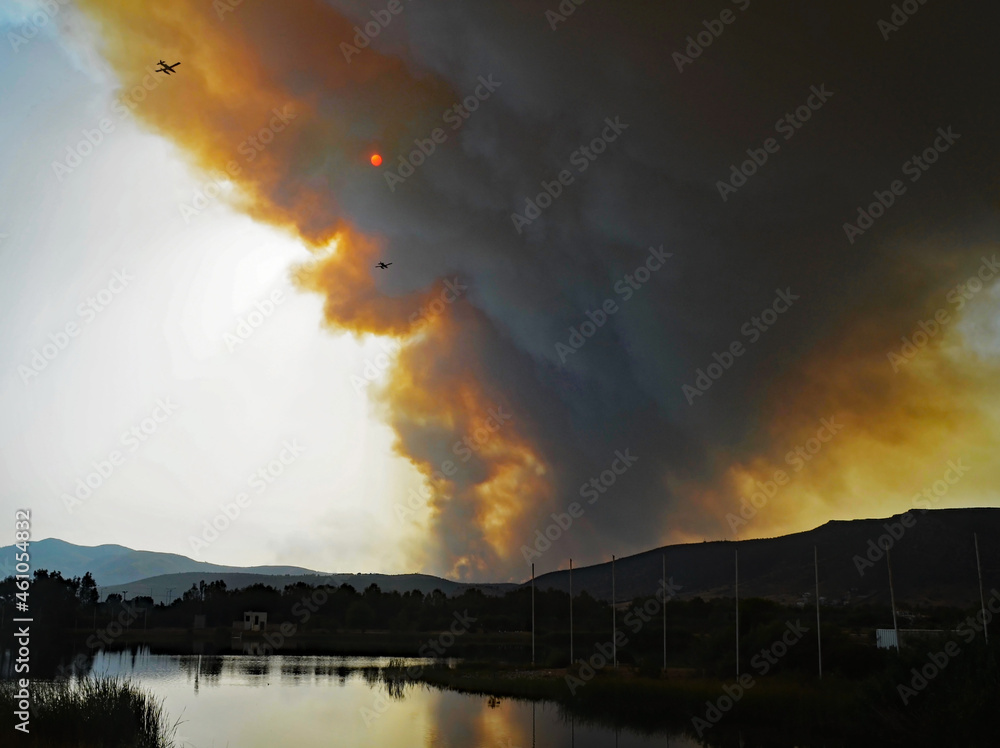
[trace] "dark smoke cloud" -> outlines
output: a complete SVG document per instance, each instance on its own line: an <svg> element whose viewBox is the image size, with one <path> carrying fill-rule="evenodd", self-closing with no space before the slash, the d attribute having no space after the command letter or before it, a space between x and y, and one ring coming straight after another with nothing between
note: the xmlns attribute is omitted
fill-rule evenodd
<svg viewBox="0 0 1000 748"><path fill-rule="evenodd" d="M339 50L374 7L364 2L332 2L323 9L303 0L276 11L244 6L227 21L274 89L312 104L307 124L259 192L259 202L285 206L302 237L318 241L344 226L378 240L379 256L395 265L358 293L335 281L337 263L306 286L328 294L331 326L401 334L406 310L418 308L443 278L460 277L471 288L439 327L404 349L388 400L401 451L430 474L488 404L502 403L516 416L502 451L470 461L435 501L431 571L486 577L524 577L523 545L579 495L580 485L611 466L616 450L631 449L640 459L546 554L553 567L569 556L591 562L648 548L667 539L725 535L719 507L732 500L726 474L734 464L753 472L836 408L874 442L908 444L886 424L962 426L967 411L912 413L928 387L923 380L893 376L884 355L949 286L969 274L996 233L997 92L991 36L996 10L929 2L886 41L876 24L893 9L861 2L698 2L671 9L659 3L588 0L553 31L544 13L558 3L499 0L403 2L403 11L348 64ZM850 244L841 225L901 175L901 164L933 143L938 128L951 126L962 138L863 235ZM692 406L680 389L735 340L747 341L740 328L787 287L801 298ZM825 464L823 510L760 518L760 531L870 511L838 461ZM716 183L772 136L781 147L736 193L723 202ZM565 168L575 176L549 208L519 234L511 217ZM581 349L561 361L557 346L609 297L621 306ZM448 138L404 181L390 189L383 176L440 126ZM660 245L673 256L625 303L614 287ZM674 57L725 9L736 19L680 72ZM834 94L786 141L775 123L824 86ZM605 130L608 117L628 126L581 174L570 156ZM443 115L490 77L501 83L455 131ZM497 494L479 489L513 463L524 481L499 512ZM934 381L958 393L966 381L958 374ZM386 158L380 170L366 163L372 149ZM393 320L376 319L380 296ZM435 404L458 418L433 419ZM926 447L915 439L910 457Z"/></svg>

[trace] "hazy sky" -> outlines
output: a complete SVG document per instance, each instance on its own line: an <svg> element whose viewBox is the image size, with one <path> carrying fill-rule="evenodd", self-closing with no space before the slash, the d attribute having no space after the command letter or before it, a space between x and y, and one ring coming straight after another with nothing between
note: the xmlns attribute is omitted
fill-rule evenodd
<svg viewBox="0 0 1000 748"><path fill-rule="evenodd" d="M934 507L997 505L998 375L998 100L986 12L931 3L894 22L892 7L858 2L696 2L683 5L591 0L564 17L543 0L369 4L350 0L163 4L82 0L48 16L33 3L0 3L0 152L1 464L0 503L33 508L36 536L174 552L230 564L286 563L333 571L424 571L468 578L521 579L533 554L541 571L638 552L668 541L770 536L841 519L905 512L921 496ZM203 527L228 506L234 517L214 541ZM160 58L182 64L170 77L149 72Z"/></svg>
<svg viewBox="0 0 1000 748"><path fill-rule="evenodd" d="M349 379L382 349L321 330L322 299L292 289L288 269L310 256L301 243L218 202L186 223L180 212L206 180L169 141L112 112L118 84L78 50L77 40L61 41L50 23L47 32L14 51L6 40L0 46L3 170L0 174L2 310L2 490L4 511L22 506L34 509L34 533L82 544L120 543L135 548L168 551L227 564L289 563L327 570L401 571L410 560L401 549L409 528L392 511L396 495L420 481L416 471L391 451L392 432L371 414L364 390L356 390ZM61 182L51 166L109 113L115 129ZM61 497L117 449L122 462L93 494L70 512ZM251 501L231 526L206 548L190 542L191 535L203 540L204 524L243 491ZM249 313L277 290L282 301L243 344L226 340ZM290 439L305 450L272 481L250 486L248 477L278 457ZM23 374L20 366L32 367L33 353L64 332L68 322L80 329L41 371ZM161 400L177 408L151 434L141 429ZM5 7L4 32L21 30ZM138 425L142 439L122 436Z"/></svg>

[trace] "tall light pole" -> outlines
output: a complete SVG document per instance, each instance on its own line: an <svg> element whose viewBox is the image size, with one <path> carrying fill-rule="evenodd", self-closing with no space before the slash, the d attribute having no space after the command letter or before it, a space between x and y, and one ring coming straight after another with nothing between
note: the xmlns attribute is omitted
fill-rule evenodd
<svg viewBox="0 0 1000 748"><path fill-rule="evenodd" d="M570 628L570 654L569 661L571 666L574 660L573 655L573 596L572 573L573 567L571 557L569 560L569 578Z"/></svg>
<svg viewBox="0 0 1000 748"><path fill-rule="evenodd" d="M890 590L890 595L896 644L897 654L899 654L900 650L899 634L896 613L894 598L894 591L889 550L887 548L886 554Z"/></svg>
<svg viewBox="0 0 1000 748"><path fill-rule="evenodd" d="M531 565L531 617L532 639L532 658L531 663L533 667L535 664L535 617L534 594L534 562Z"/></svg>
<svg viewBox="0 0 1000 748"><path fill-rule="evenodd" d="M616 601L615 586L615 557L613 554L612 559L612 605L613 627L613 637L612 641L613 647L613 668L617 668L616 635L616 616L615 605Z"/></svg>
<svg viewBox="0 0 1000 748"><path fill-rule="evenodd" d="M667 650L666 643L667 639L666 632L667 628L666 609L666 596L664 593L662 602L663 606L663 670L666 671L667 665ZM662 556L662 585L666 586L665 552Z"/></svg>
<svg viewBox="0 0 1000 748"><path fill-rule="evenodd" d="M738 585L738 549L735 549L735 594L736 616L736 665L737 679L739 679L740 673L739 642L740 640L739 629L739 608Z"/></svg>
<svg viewBox="0 0 1000 748"><path fill-rule="evenodd" d="M983 619L985 642L988 645L988 627L984 601L982 578L979 550L978 547L978 538L976 533L974 533L974 539L977 565L977 569L979 581L979 588L981 600L981 607Z"/></svg>
<svg viewBox="0 0 1000 748"><path fill-rule="evenodd" d="M815 587L816 601L817 633L818 658L819 678L822 679L822 664L821 647L820 624L820 606L819 595L818 572L818 551L816 546L814 546Z"/></svg>

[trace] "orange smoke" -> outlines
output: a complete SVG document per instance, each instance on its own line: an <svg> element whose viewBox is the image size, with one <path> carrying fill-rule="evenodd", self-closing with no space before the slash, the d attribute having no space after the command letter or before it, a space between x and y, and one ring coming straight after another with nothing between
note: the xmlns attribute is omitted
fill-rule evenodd
<svg viewBox="0 0 1000 748"><path fill-rule="evenodd" d="M375 171L359 169L372 142L396 143L403 129L456 97L449 87L432 76L413 77L400 62L367 48L346 61L337 43L354 38L353 23L319 0L230 4L188 0L166 3L126 0L113 3L84 0L80 4L98 22L106 56L120 75L125 93L141 86L151 64L160 58L184 62L177 75L160 81L135 107L134 113L146 126L179 144L200 171L225 173L239 189L238 207L253 217L296 234L317 256L294 271L299 287L325 296L324 322L331 330L396 337L402 346L387 386L377 393L385 415L397 433L396 449L415 464L433 488L431 528L450 539L445 561L454 575L464 578L484 571L517 545L512 535L525 520L526 508L549 497L544 464L513 422L505 425L476 451L473 477L437 477L442 460L422 451L435 440L446 455L455 437L474 431L502 398L485 392L471 368L460 375L439 371L436 362L468 357L453 323L454 305L435 315L422 314L442 293L440 286L398 297L385 296L375 285L372 266L379 257L379 240L360 233L343 220L332 182L382 178ZM440 527L446 510L466 520L461 526Z"/></svg>
<svg viewBox="0 0 1000 748"><path fill-rule="evenodd" d="M143 85L158 58L183 61L176 75L151 77L159 84L135 104L134 114L153 130L177 142L200 170L226 173L240 186L245 198L240 207L259 220L286 228L314 247L324 246L337 232L339 208L323 175L310 176L311 164L357 162L356 154L370 147L369 131L390 142L401 133L401 124L428 107L449 99L448 87L430 77L413 78L399 61L368 49L347 64L336 42L354 37L353 24L319 0L291 0L277 4L248 1L220 14L219 7L230 4L182 0L165 4L131 0L112 3L84 0L79 5L98 22L104 54L119 74L125 95ZM292 121L274 126L276 111Z"/></svg>
<svg viewBox="0 0 1000 748"><path fill-rule="evenodd" d="M761 418L767 430L755 436L760 448L750 458L727 454L716 455L720 478L707 484L673 477L669 484L682 501L674 521L703 531L672 535L673 540L699 541L704 537L765 537L809 529L833 519L887 516L912 509L997 505L1000 464L994 459L1000 446L1000 395L996 388L1000 358L977 353L962 319L987 309L994 303L985 292L959 310L948 301L948 285L931 289L910 322L883 324L869 309L848 320L828 339L817 341L811 354L770 385ZM903 337L911 340L921 320L930 320L939 308L948 311L950 320L921 346L902 359ZM958 460L970 469L943 494L924 494ZM969 251L962 272L970 276L977 268L982 251ZM705 507L715 520L704 520Z"/></svg>

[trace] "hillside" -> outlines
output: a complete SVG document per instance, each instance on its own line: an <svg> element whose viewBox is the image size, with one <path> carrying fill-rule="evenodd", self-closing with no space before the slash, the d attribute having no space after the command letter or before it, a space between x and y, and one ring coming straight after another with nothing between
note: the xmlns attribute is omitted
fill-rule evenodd
<svg viewBox="0 0 1000 748"><path fill-rule="evenodd" d="M314 570L291 566L268 566L246 567L224 566L195 560L178 554L136 550L119 545L80 546L54 538L31 541L31 564L34 569L58 570L66 577L82 576L89 570L100 587L127 583L131 581L158 575L191 572L219 573L240 572L263 574L315 574ZM0 547L0 558L13 559L14 546Z"/></svg>
<svg viewBox="0 0 1000 748"><path fill-rule="evenodd" d="M616 598L623 600L652 592L661 578L662 558L666 555L667 575L681 586L680 598L734 595L734 550L739 549L739 597L760 596L787 602L798 601L814 590L813 547L818 548L820 595L831 603L889 602L888 573L884 556L868 567L869 540L877 543L880 536L886 534L885 524L899 522L901 514L889 519L831 521L813 530L769 539L708 542L670 546L615 560ZM978 532L985 595L1000 587L1000 509L994 508L913 510L914 523L890 549L897 604L941 603L968 605L980 602L973 535ZM574 592L584 591L603 599L611 599L611 563L573 569ZM536 586L569 591L568 570L537 576ZM864 558L860 573L854 556Z"/></svg>
<svg viewBox="0 0 1000 748"><path fill-rule="evenodd" d="M429 575L417 574L388 575L382 574L316 574L280 575L245 573L219 573L190 572L157 576L133 581L125 584L100 587L101 599L112 593L120 594L127 589L129 599L139 595L149 595L158 603L179 598L187 589L203 580L206 584L219 580L225 581L227 589L236 589L258 584L262 584L278 588L301 583L317 586L326 585L336 587L347 583L360 592L370 585L375 584L384 592L408 592L416 589L427 595L437 589L448 595L454 595L470 588L478 588L486 594L501 594L507 590L517 588L517 584L465 584Z"/></svg>
<svg viewBox="0 0 1000 748"><path fill-rule="evenodd" d="M884 554L870 565L865 555L885 532L885 524L899 524L902 514L892 518L832 521L812 530L769 539L707 542L667 546L616 560L616 598L625 600L654 591L660 578L662 558L666 556L667 574L681 587L680 598L732 596L734 592L734 550L739 549L740 597L759 596L786 602L804 601L814 590L813 547L818 549L821 596L831 604L888 603L888 576ZM326 574L294 566L233 567L201 562L176 554L132 550L121 545L77 546L55 538L32 542L32 567L61 571L66 576L80 576L91 570L103 595L128 589L129 596L152 594L156 602L181 595L194 584L222 579L231 589L259 583L280 587L300 582L331 585L350 584L360 591L375 583L385 592L419 590L427 594L437 588L451 596L473 586L493 595L517 587L513 584L466 584L424 574ZM896 599L899 604L972 604L979 601L973 534L978 532L985 593L1000 587L1000 508L913 510L913 523L894 543L891 550ZM611 563L574 568L573 589L603 599L611 599ZM540 589L570 589L567 570L540 575L535 582ZM565 562L543 555L536 568ZM13 559L13 546L0 549L0 558ZM0 574L13 573L5 564ZM860 573L855 557L863 559Z"/></svg>
<svg viewBox="0 0 1000 748"><path fill-rule="evenodd" d="M31 542L31 568L61 572L64 577L83 576L88 570L92 573L98 585L102 599L108 594L128 591L129 596L151 595L157 603L180 597L193 584L224 580L230 589L259 584L281 587L302 582L313 585L333 585L350 584L360 591L371 584L376 584L385 592L406 592L416 589L426 594L438 589L450 595L474 586L487 594L498 594L508 589L517 588L517 584L465 584L425 574L402 574L398 575L334 573L328 574L296 566L265 566L243 567L221 565L198 561L178 554L134 550L121 545L81 546L52 538ZM0 578L13 573L14 546L0 547L0 557L7 562L0 568Z"/></svg>

